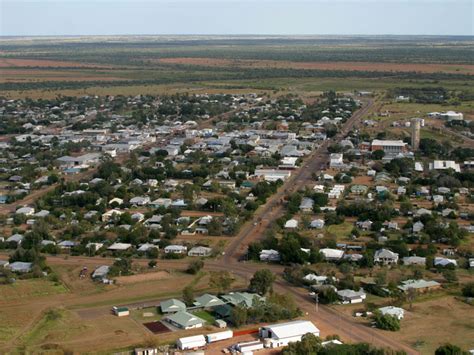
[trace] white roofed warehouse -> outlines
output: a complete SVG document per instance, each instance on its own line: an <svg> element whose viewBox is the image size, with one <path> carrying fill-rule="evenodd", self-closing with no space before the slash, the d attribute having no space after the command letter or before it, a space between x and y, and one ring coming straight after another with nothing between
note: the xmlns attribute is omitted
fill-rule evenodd
<svg viewBox="0 0 474 355"><path fill-rule="evenodd" d="M291 342L301 341L301 338L306 334L310 333L316 336L320 336L320 331L312 322L304 320L295 321L261 327L259 331L259 335L268 347L275 348L286 346Z"/></svg>

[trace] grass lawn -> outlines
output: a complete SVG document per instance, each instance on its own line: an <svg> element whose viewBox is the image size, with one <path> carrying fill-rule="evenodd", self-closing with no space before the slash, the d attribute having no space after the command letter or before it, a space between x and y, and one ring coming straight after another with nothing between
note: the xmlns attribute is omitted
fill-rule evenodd
<svg viewBox="0 0 474 355"><path fill-rule="evenodd" d="M146 322L157 321L161 319L163 315L157 311L157 307L147 307L149 308L144 308L135 310L131 310L130 313L131 318L137 321L138 322ZM152 316L145 316L146 313L153 314Z"/></svg>
<svg viewBox="0 0 474 355"><path fill-rule="evenodd" d="M208 312L203 310L203 311L194 312L193 314L198 317L204 320L210 325L214 324L215 320L215 318Z"/></svg>
<svg viewBox="0 0 474 355"><path fill-rule="evenodd" d="M35 297L42 297L54 295L69 292L62 283L55 283L45 279L30 279L28 280L18 280L12 284L6 285L0 285L0 300L5 301L23 300Z"/></svg>
<svg viewBox="0 0 474 355"><path fill-rule="evenodd" d="M337 225L331 225L327 227L327 232L336 236L338 240L347 238L350 233L354 227L352 223L344 222L344 223Z"/></svg>

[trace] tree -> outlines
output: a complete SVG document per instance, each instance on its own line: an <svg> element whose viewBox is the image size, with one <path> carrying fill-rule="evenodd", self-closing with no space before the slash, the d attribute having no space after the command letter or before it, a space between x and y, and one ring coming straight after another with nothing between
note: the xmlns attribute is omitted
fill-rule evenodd
<svg viewBox="0 0 474 355"><path fill-rule="evenodd" d="M382 150L375 150L371 155L372 159L377 160L381 160L385 155L384 151Z"/></svg>
<svg viewBox="0 0 474 355"><path fill-rule="evenodd" d="M446 280L447 281L451 283L452 282L454 282L458 280L455 269L453 270L447 269L443 271L443 276Z"/></svg>
<svg viewBox="0 0 474 355"><path fill-rule="evenodd" d="M270 270L266 269L262 269L255 272L255 273L250 281L249 288L250 290L259 294L264 295L271 290L272 290L272 286L275 279L274 274Z"/></svg>
<svg viewBox="0 0 474 355"><path fill-rule="evenodd" d="M198 273L203 267L204 266L204 262L201 260L193 260L195 261L191 261L187 268L186 272L193 275Z"/></svg>
<svg viewBox="0 0 474 355"><path fill-rule="evenodd" d="M309 333L302 336L301 341L291 343L286 347L282 350L282 355L300 355L313 354L317 354L322 347L320 338L315 336L314 334Z"/></svg>
<svg viewBox="0 0 474 355"><path fill-rule="evenodd" d="M108 275L112 277L114 276L118 276L129 275L131 271L131 263L130 259L124 258L120 258L119 260L118 258L110 268Z"/></svg>
<svg viewBox="0 0 474 355"><path fill-rule="evenodd" d="M231 316L232 322L237 328L241 326L246 324L248 319L248 313L247 308L240 306L236 306L232 309L231 314Z"/></svg>
<svg viewBox="0 0 474 355"><path fill-rule="evenodd" d="M468 297L474 297L474 282L469 282L471 283L467 283L462 289L462 292L463 296Z"/></svg>
<svg viewBox="0 0 474 355"><path fill-rule="evenodd" d="M383 315L381 312L376 312L374 316L375 322L376 327L380 329L392 331L396 331L400 330L400 322L398 318L396 316L388 314Z"/></svg>
<svg viewBox="0 0 474 355"><path fill-rule="evenodd" d="M194 299L194 291L192 286L188 285L183 289L182 294L183 300L185 304L189 306L193 305Z"/></svg>
<svg viewBox="0 0 474 355"><path fill-rule="evenodd" d="M437 348L435 352L435 355L466 355L469 353L464 351L459 347L448 343Z"/></svg>
<svg viewBox="0 0 474 355"><path fill-rule="evenodd" d="M409 287L406 292L406 298L409 303L410 303L410 309L412 309L413 305L414 300L415 301L417 294L417 292L415 288Z"/></svg>
<svg viewBox="0 0 474 355"><path fill-rule="evenodd" d="M226 292L230 287L234 281L234 279L231 274L227 271L223 271L221 272L211 272L210 276L210 280L209 283L212 288L216 288L217 289L219 293Z"/></svg>

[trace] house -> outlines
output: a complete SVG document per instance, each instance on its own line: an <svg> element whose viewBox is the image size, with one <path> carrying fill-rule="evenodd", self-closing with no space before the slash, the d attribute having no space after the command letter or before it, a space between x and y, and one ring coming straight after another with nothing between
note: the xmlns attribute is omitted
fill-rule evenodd
<svg viewBox="0 0 474 355"><path fill-rule="evenodd" d="M271 249L267 250L262 250L259 255L260 261L276 261L274 262L280 261L280 254L278 251Z"/></svg>
<svg viewBox="0 0 474 355"><path fill-rule="evenodd" d="M300 205L299 208L302 212L312 212L313 210L314 203L313 199L306 197L305 196L302 200Z"/></svg>
<svg viewBox="0 0 474 355"><path fill-rule="evenodd" d="M186 306L182 301L175 299L171 299L164 301L160 302L160 305L161 313L165 314L168 313L173 313L186 310Z"/></svg>
<svg viewBox="0 0 474 355"><path fill-rule="evenodd" d="M149 203L150 207L154 208L158 208L162 207L167 208L172 205L172 200L169 198L159 198Z"/></svg>
<svg viewBox="0 0 474 355"><path fill-rule="evenodd" d="M340 260L343 256L344 255L344 251L338 249L324 248L319 250L321 251L320 252L323 256L325 260L330 261L336 261Z"/></svg>
<svg viewBox="0 0 474 355"><path fill-rule="evenodd" d="M21 207L15 211L15 214L22 214L27 216L31 216L34 215L35 211L35 209L31 207Z"/></svg>
<svg viewBox="0 0 474 355"><path fill-rule="evenodd" d="M18 234L15 234L6 239L6 242L9 243L17 243L15 244L20 245L22 242L24 238L24 236L20 234L16 233Z"/></svg>
<svg viewBox="0 0 474 355"><path fill-rule="evenodd" d="M298 226L298 221L294 219L291 219L286 222L284 227L287 229L296 229Z"/></svg>
<svg viewBox="0 0 474 355"><path fill-rule="evenodd" d="M275 181L280 180L284 181L290 177L291 175L291 171L287 170L264 169L263 169L256 169L254 175L255 177L262 178L266 181Z"/></svg>
<svg viewBox="0 0 474 355"><path fill-rule="evenodd" d="M186 246L178 245L169 245L164 248L165 255L166 254L172 253L175 254L183 254L187 252L187 248Z"/></svg>
<svg viewBox="0 0 474 355"><path fill-rule="evenodd" d="M252 307L256 302L262 301L265 299L264 298L257 294L245 292L231 292L231 293L221 296L222 299L228 303L234 306Z"/></svg>
<svg viewBox="0 0 474 355"><path fill-rule="evenodd" d="M440 266L442 267L451 266L457 267L457 261L453 259L446 258L440 257L435 257L434 261L434 265L435 267Z"/></svg>
<svg viewBox="0 0 474 355"><path fill-rule="evenodd" d="M440 289L442 285L435 281L426 281L421 279L419 280L410 280L402 281L400 286L397 288L401 290L401 291L406 292L411 288L416 290L417 292L422 293L430 291Z"/></svg>
<svg viewBox="0 0 474 355"><path fill-rule="evenodd" d="M27 273L31 271L32 271L33 265L33 263L29 262L25 262L17 261L7 265L7 268L11 270L12 272L21 273Z"/></svg>
<svg viewBox="0 0 474 355"><path fill-rule="evenodd" d="M110 266L106 265L102 265L95 269L91 276L93 280L102 280L107 279L107 276L110 270Z"/></svg>
<svg viewBox="0 0 474 355"><path fill-rule="evenodd" d="M115 204L119 206L123 204L123 199L116 197L112 199L111 199L108 204L110 205L115 203Z"/></svg>
<svg viewBox="0 0 474 355"><path fill-rule="evenodd" d="M330 154L330 168L339 168L344 167L343 158L343 154L341 153L334 153Z"/></svg>
<svg viewBox="0 0 474 355"><path fill-rule="evenodd" d="M375 252L374 257L374 262L377 263L385 265L397 264L398 262L399 257L398 253L395 253L387 249L380 249Z"/></svg>
<svg viewBox="0 0 474 355"><path fill-rule="evenodd" d="M414 223L412 229L413 233L418 233L422 231L424 227L424 225L421 221L417 221L419 222Z"/></svg>
<svg viewBox="0 0 474 355"><path fill-rule="evenodd" d="M165 320L174 326L178 328L187 330L190 329L202 328L206 321L192 314L185 311L179 311L175 313L166 317Z"/></svg>
<svg viewBox="0 0 474 355"><path fill-rule="evenodd" d="M197 307L210 308L223 305L226 303L214 295L209 294L205 294L196 298L194 303Z"/></svg>
<svg viewBox="0 0 474 355"><path fill-rule="evenodd" d="M115 209L111 209L113 210L106 211L106 212L102 214L101 218L103 222L108 222L116 216L119 216L125 212Z"/></svg>
<svg viewBox="0 0 474 355"><path fill-rule="evenodd" d="M124 251L132 247L132 245L128 243L114 243L106 249L114 251Z"/></svg>
<svg viewBox="0 0 474 355"><path fill-rule="evenodd" d="M441 171L451 169L455 171L456 172L461 172L460 165L454 161L447 161L435 160L431 163L429 163L429 169L432 170Z"/></svg>
<svg viewBox="0 0 474 355"><path fill-rule="evenodd" d="M319 329L311 322L306 320L298 320L290 322L264 326L259 329L259 337L263 339L265 343L269 345L272 348L276 348L286 346L291 342L301 341L301 339L304 335L309 333L319 337L320 333Z"/></svg>
<svg viewBox="0 0 474 355"><path fill-rule="evenodd" d="M343 289L345 290L341 290L337 291L337 294L344 304L350 304L361 303L366 299L366 295L365 293L362 289L358 291L356 291L348 289Z"/></svg>
<svg viewBox="0 0 474 355"><path fill-rule="evenodd" d="M79 243L79 242L67 240L65 240L60 242L56 245L62 249L70 249L78 245Z"/></svg>
<svg viewBox="0 0 474 355"><path fill-rule="evenodd" d="M469 258L469 262L468 260L469 264L469 268L474 268L474 258Z"/></svg>
<svg viewBox="0 0 474 355"><path fill-rule="evenodd" d="M144 206L150 203L150 198L147 196L138 196L130 199L129 203L132 205L140 206Z"/></svg>
<svg viewBox="0 0 474 355"><path fill-rule="evenodd" d="M359 195L363 195L368 192L368 187L365 185L356 184L352 186L351 187L350 189L351 193Z"/></svg>
<svg viewBox="0 0 474 355"><path fill-rule="evenodd" d="M303 279L305 281L312 284L322 285L327 283L330 278L331 277L325 276L319 276L311 273L304 276Z"/></svg>
<svg viewBox="0 0 474 355"><path fill-rule="evenodd" d="M158 249L160 248L156 245L149 243L142 243L137 250L139 252L145 252L145 253L153 249Z"/></svg>
<svg viewBox="0 0 474 355"><path fill-rule="evenodd" d="M387 307L382 307L378 309L381 313L383 315L390 315L395 317L399 320L403 319L404 317L404 309L398 307L390 306L385 306Z"/></svg>
<svg viewBox="0 0 474 355"><path fill-rule="evenodd" d="M212 252L212 248L201 246L198 246L191 248L188 253L188 256L194 256L205 257L210 256Z"/></svg>
<svg viewBox="0 0 474 355"><path fill-rule="evenodd" d="M316 220L311 221L310 227L313 228L317 229L321 229L323 228L325 224L324 220L320 219L316 219Z"/></svg>
<svg viewBox="0 0 474 355"><path fill-rule="evenodd" d="M418 265L425 266L426 264L426 258L424 257L414 256L410 256L408 257L404 257L403 260L403 264L406 265Z"/></svg>
<svg viewBox="0 0 474 355"><path fill-rule="evenodd" d="M62 168L82 167L86 167L94 165L100 163L101 154L97 153L89 153L79 156L75 157L69 156L64 156L57 159L57 161Z"/></svg>

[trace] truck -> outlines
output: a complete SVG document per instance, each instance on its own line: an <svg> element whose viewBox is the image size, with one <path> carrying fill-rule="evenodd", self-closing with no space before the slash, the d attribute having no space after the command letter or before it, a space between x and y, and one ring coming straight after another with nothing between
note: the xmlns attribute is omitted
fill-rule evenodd
<svg viewBox="0 0 474 355"><path fill-rule="evenodd" d="M212 343L218 341L229 339L231 339L233 336L233 332L232 330L228 330L226 331L218 332L205 335L207 343Z"/></svg>

